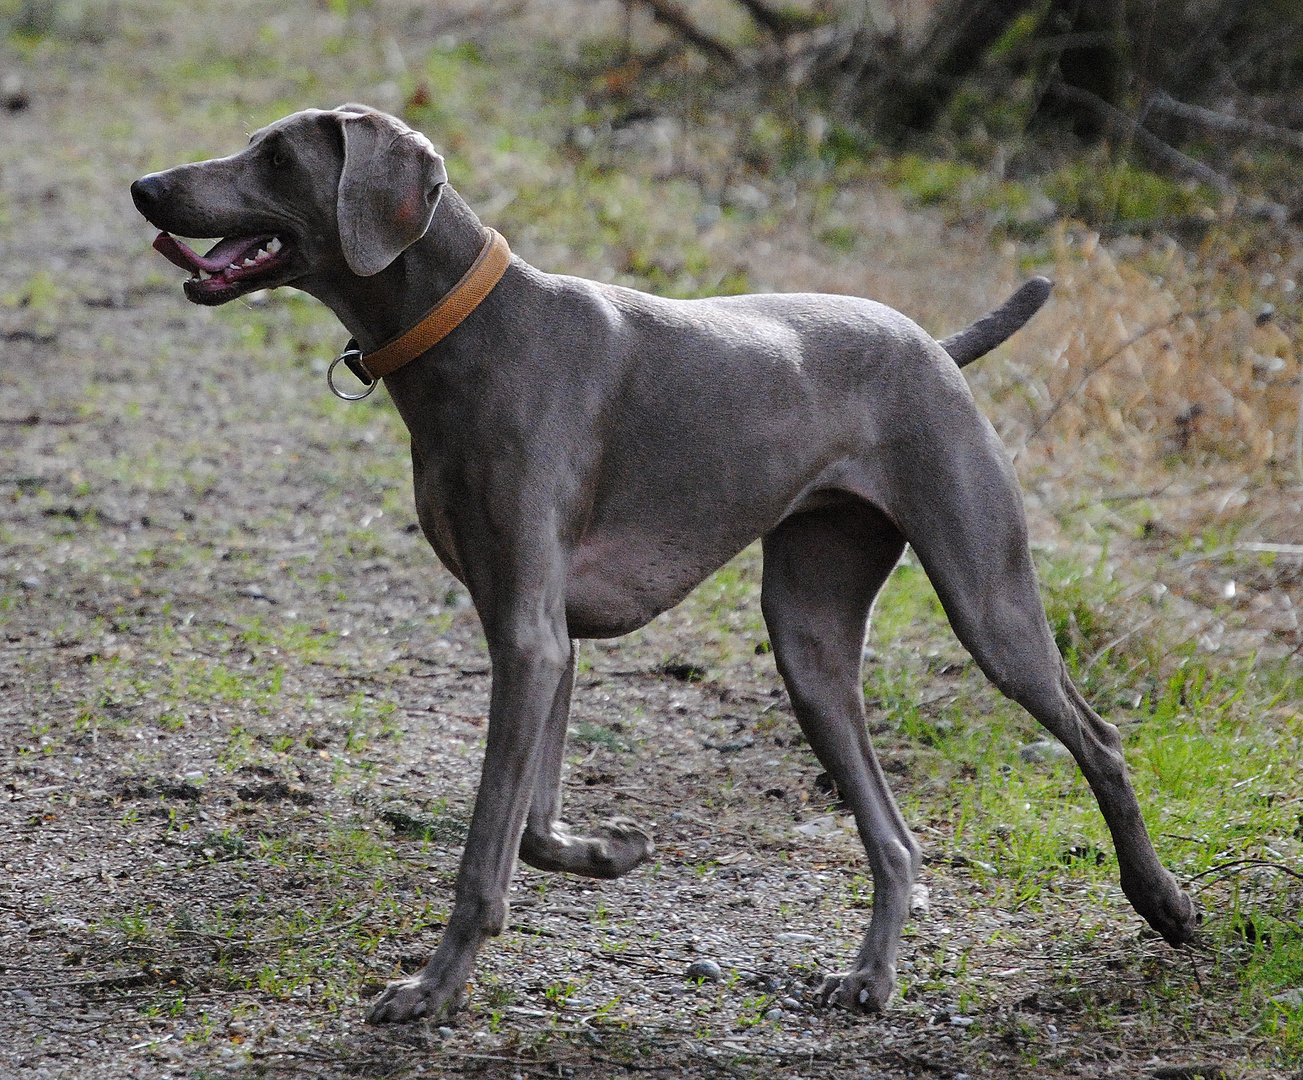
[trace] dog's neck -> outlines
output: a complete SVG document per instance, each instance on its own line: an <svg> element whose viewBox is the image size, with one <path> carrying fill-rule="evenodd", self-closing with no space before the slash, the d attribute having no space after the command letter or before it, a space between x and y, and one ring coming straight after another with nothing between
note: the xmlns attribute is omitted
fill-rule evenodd
<svg viewBox="0 0 1303 1080"><path fill-rule="evenodd" d="M484 245L484 228L476 215L452 187L446 184L430 225L423 237L404 251L384 271L366 279L347 273L308 290L329 306L366 353L372 351L416 325L432 306L451 291L474 261Z"/></svg>

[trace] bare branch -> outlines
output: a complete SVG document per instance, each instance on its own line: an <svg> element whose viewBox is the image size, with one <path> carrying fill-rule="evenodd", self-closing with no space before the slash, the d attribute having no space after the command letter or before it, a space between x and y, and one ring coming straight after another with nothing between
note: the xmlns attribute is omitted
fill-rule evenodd
<svg viewBox="0 0 1303 1080"><path fill-rule="evenodd" d="M781 38L795 32L815 29L826 21L822 16L793 10L774 10L761 0L735 0L739 5L745 8L755 22L776 36Z"/></svg>
<svg viewBox="0 0 1303 1080"><path fill-rule="evenodd" d="M1206 165L1182 153L1144 128L1139 122L1089 91L1062 83L1057 83L1048 91L1060 100L1092 112L1120 133L1131 139L1148 154L1174 171L1191 176L1225 194L1232 194L1235 189L1230 180Z"/></svg>
<svg viewBox="0 0 1303 1080"><path fill-rule="evenodd" d="M1145 107L1147 111L1158 111L1223 133L1281 143L1303 151L1303 132L1297 131L1258 121L1229 116L1201 107L1180 102L1160 90L1148 100Z"/></svg>
<svg viewBox="0 0 1303 1080"><path fill-rule="evenodd" d="M682 6L673 0L636 0L649 8L654 20L674 31L689 44L711 57L722 61L735 69L743 66L733 49L700 29Z"/></svg>

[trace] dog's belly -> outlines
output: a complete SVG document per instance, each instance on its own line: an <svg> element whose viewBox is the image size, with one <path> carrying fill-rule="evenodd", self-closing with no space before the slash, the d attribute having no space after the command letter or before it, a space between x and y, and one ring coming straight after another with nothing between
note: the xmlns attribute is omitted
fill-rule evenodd
<svg viewBox="0 0 1303 1080"><path fill-rule="evenodd" d="M631 529L622 533L586 537L571 559L567 581L566 608L570 636L581 638L614 637L629 633L680 602L698 583L743 548L751 537L724 550L696 551L670 533L654 534Z"/></svg>
<svg viewBox="0 0 1303 1080"><path fill-rule="evenodd" d="M617 531L608 529L586 536L571 558L567 579L566 606L569 634L578 638L607 638L629 633L681 602L701 581L786 517L825 507L867 501L862 493L814 484L784 507L749 522L739 517L736 531L715 533L709 543L702 544L703 528L677 532L658 522Z"/></svg>

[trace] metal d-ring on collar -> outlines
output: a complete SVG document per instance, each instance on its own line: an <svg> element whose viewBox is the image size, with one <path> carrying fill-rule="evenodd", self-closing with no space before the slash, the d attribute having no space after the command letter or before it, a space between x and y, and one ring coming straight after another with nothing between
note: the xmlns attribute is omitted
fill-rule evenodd
<svg viewBox="0 0 1303 1080"><path fill-rule="evenodd" d="M344 351L331 362L326 375L328 387L335 396L346 401L357 401L368 397L374 390L379 380L371 378L362 362L363 358L362 351L354 339L350 339ZM363 393L349 394L337 387L333 378L333 373L337 365L343 362L355 376L367 386Z"/></svg>

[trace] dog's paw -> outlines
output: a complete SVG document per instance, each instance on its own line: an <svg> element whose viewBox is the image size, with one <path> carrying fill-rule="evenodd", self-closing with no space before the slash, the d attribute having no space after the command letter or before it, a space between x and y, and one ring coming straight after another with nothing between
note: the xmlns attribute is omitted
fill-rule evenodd
<svg viewBox="0 0 1303 1080"><path fill-rule="evenodd" d="M417 976L390 984L368 1011L367 1022L372 1024L393 1023L405 1023L417 1020L434 1020L450 1014L458 1009L464 1001L464 991L449 993L441 989L435 980L427 980Z"/></svg>
<svg viewBox="0 0 1303 1080"><path fill-rule="evenodd" d="M621 877L652 857L655 850L653 841L636 821L624 817L615 817L604 822L595 829L597 844L593 854L594 866L602 871L601 877Z"/></svg>
<svg viewBox="0 0 1303 1080"><path fill-rule="evenodd" d="M827 976L817 993L823 1005L841 1007L853 1012L875 1013L883 1011L895 988L895 973L892 967L878 967Z"/></svg>
<svg viewBox="0 0 1303 1080"><path fill-rule="evenodd" d="M1201 916L1192 898L1178 887L1175 894L1158 914L1151 916L1148 920L1153 928L1158 931L1169 944L1175 947L1186 944L1194 939Z"/></svg>
<svg viewBox="0 0 1303 1080"><path fill-rule="evenodd" d="M1181 890L1174 876L1164 870L1158 882L1151 884L1123 878L1123 890L1139 914L1172 946L1180 946L1193 940L1201 917L1190 895Z"/></svg>

